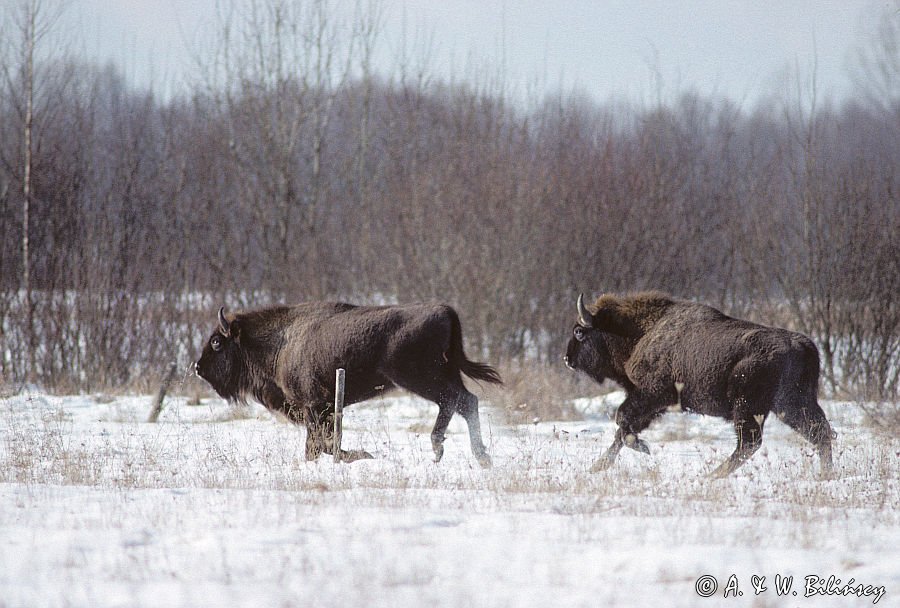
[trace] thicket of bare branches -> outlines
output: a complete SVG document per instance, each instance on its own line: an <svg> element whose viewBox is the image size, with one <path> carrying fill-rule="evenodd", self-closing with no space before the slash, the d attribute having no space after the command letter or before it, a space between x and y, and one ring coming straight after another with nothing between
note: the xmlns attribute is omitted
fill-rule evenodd
<svg viewBox="0 0 900 608"><path fill-rule="evenodd" d="M30 196L29 255L34 321L29 327L23 285L24 83L20 55L5 48L0 58L0 372L5 383L34 380L58 391L119 387L150 388L173 360L185 366L195 357L220 305L233 307L331 297L363 302L445 300L458 307L473 351L493 361L559 363L579 292L657 288L761 321L795 328L813 336L823 353L824 389L865 398L897 399L900 377L900 97L881 96L900 80L871 61L897 49L881 41L861 57L882 75L875 104L866 96L837 108L810 98L784 99L749 108L689 93L667 104L624 106L563 95L526 107L489 82L449 83L434 80L415 62L401 62L395 73L376 76L371 63L379 17L373 10L342 19L325 2L300 6L271 0L242 3L221 24L220 46L189 93L166 102L126 85L118 71L62 57L46 59L36 72Z"/></svg>

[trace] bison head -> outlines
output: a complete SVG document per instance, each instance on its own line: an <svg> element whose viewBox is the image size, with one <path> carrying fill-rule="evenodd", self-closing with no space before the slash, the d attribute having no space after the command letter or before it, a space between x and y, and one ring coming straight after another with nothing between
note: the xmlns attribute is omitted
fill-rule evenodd
<svg viewBox="0 0 900 608"><path fill-rule="evenodd" d="M569 368L585 373L600 384L613 373L613 358L608 344L609 335L595 328L594 317L585 306L583 300L583 293L577 299L578 321L573 330L573 334L568 344L564 361Z"/></svg>
<svg viewBox="0 0 900 608"><path fill-rule="evenodd" d="M230 400L241 399L240 379L242 375L243 359L239 342L240 328L237 320L227 321L223 307L219 310L218 319L218 326L207 342L203 349L201 356L195 365L197 375L206 380L221 397Z"/></svg>

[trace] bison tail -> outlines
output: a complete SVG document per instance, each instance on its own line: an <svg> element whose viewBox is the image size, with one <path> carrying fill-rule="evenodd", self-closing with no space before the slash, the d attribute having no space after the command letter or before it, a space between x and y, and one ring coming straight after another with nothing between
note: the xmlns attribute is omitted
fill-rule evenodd
<svg viewBox="0 0 900 608"><path fill-rule="evenodd" d="M448 361L456 364L461 372L474 380L479 380L495 384L504 384L498 372L490 365L469 360L464 353L461 326L457 313L452 308L446 307L451 323L451 331Z"/></svg>
<svg viewBox="0 0 900 608"><path fill-rule="evenodd" d="M475 362L464 359L460 364L460 368L463 373L474 380L480 380L495 384L504 384L498 372L491 366L487 364Z"/></svg>

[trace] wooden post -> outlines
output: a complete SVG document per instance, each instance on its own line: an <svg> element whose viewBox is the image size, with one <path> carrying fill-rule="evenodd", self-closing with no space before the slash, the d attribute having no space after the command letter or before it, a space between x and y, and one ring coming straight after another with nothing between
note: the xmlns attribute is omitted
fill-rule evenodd
<svg viewBox="0 0 900 608"><path fill-rule="evenodd" d="M335 402L334 417L333 450L334 462L341 462L342 421L344 400L345 384L345 370L339 367L336 372Z"/></svg>

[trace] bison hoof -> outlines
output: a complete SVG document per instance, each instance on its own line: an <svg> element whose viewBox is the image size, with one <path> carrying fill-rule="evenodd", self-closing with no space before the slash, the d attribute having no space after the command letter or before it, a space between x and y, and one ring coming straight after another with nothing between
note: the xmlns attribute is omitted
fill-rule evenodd
<svg viewBox="0 0 900 608"><path fill-rule="evenodd" d="M625 445L630 448L634 450L645 454L650 456L650 451L649 446L645 441L632 434L628 434L625 438Z"/></svg>
<svg viewBox="0 0 900 608"><path fill-rule="evenodd" d="M439 444L434 444L433 448L435 456L434 461L435 463L439 463L443 457L444 451L443 445Z"/></svg>
<svg viewBox="0 0 900 608"><path fill-rule="evenodd" d="M633 433L628 433L625 437L625 445L637 452L642 452L649 455L650 453L650 446L642 439Z"/></svg>
<svg viewBox="0 0 900 608"><path fill-rule="evenodd" d="M484 453L485 454L476 455L476 458L480 466L485 469L492 468L492 460L488 454Z"/></svg>

